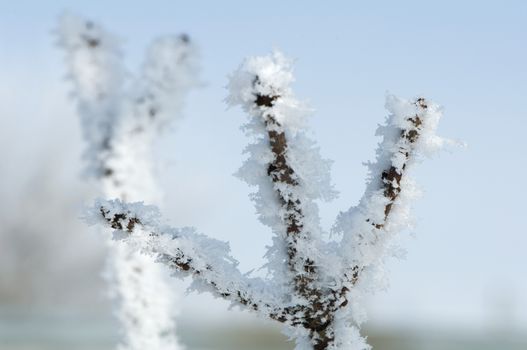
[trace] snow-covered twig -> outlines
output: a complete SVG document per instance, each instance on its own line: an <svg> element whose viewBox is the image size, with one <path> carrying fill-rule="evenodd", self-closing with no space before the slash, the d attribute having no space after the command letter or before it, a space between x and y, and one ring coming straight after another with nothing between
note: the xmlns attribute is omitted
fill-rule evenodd
<svg viewBox="0 0 527 350"><path fill-rule="evenodd" d="M159 214L156 207L150 206L143 206L141 202L129 205L117 200L97 203L100 210L94 219L100 219L101 214L106 223L112 228L124 232L115 238L125 241L130 245L150 255L154 255L157 261L166 265L173 271L182 276L194 276L195 285L210 291L215 295L226 299L244 308L253 310L266 315L278 314L281 303L276 300L281 299L273 288L269 288L261 279L248 277L240 273L237 267L237 261L230 256L230 250L228 244L202 235L189 228L173 229L161 224L159 220Z"/></svg>
<svg viewBox="0 0 527 350"><path fill-rule="evenodd" d="M441 112L438 106L422 98L410 102L388 95L386 107L391 112L386 125L379 129L383 139L377 151L377 162L370 165L370 178L365 195L358 206L340 214L333 230L342 235L340 240L328 242L320 225L316 200L331 200L335 195L329 176L330 163L320 157L317 146L306 136L306 116L309 110L295 98L290 87L293 77L290 62L277 52L268 56L248 58L230 78L228 104L241 106L251 116L244 129L256 140L245 151L250 155L237 175L259 189L253 196L260 220L274 231L273 243L267 254L270 280L250 279L238 271L224 244L186 230L171 229L159 224L159 213L139 203L128 204L112 201L98 202L91 212L91 218L115 229L115 236L134 248L155 255L158 261L181 273L192 276L203 288L246 309L253 310L266 317L286 324L288 334L297 341L297 349L308 350L343 349L364 350L371 348L359 334L359 327L364 318L360 303L362 294L379 288L379 275L395 235L409 225L408 203L415 191L407 174L410 167L420 155L426 155L441 146L441 139L434 134Z"/></svg>
<svg viewBox="0 0 527 350"><path fill-rule="evenodd" d="M347 270L344 274L346 287L350 288L357 282L362 271L371 266L375 268L386 253L387 245L398 231L409 227L409 205L416 193L416 188L411 179L407 176L409 169L421 155L431 154L441 147L443 140L434 134L442 112L439 106L422 98L409 101L390 95L387 99L386 106L390 113L385 126L379 127L378 134L384 138L377 150L377 159L375 163L369 163L369 182L364 195L358 205L339 215L334 230L344 235L339 252L346 262Z"/></svg>

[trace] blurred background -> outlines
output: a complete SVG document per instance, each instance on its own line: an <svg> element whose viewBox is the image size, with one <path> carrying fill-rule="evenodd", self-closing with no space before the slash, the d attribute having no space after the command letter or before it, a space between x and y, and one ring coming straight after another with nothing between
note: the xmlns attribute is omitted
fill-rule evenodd
<svg viewBox="0 0 527 350"><path fill-rule="evenodd" d="M389 260L391 286L368 299L369 320L362 331L378 350L506 350L527 349L527 230L524 225L527 130L527 1L362 1L167 1L58 1L0 0L0 350L67 349L114 349L118 336L102 276L105 252L100 234L80 221L82 208L97 195L97 186L81 179L83 144L70 83L65 78L64 53L57 48L53 30L64 9L94 19L124 39L126 63L132 73L139 67L147 44L158 35L186 32L197 42L201 50L203 87L191 93L183 119L156 143L158 175L165 194L164 215L176 226L192 226L217 239L228 240L244 272L261 265L272 234L257 221L248 194L253 190L232 176L245 158L241 151L249 141L238 128L246 119L239 109L227 110L225 103L227 77L247 55L265 54L276 47L295 60L296 93L316 110L310 124L323 156L334 160L332 178L341 195L336 201L321 204L322 224L329 229L339 211L357 203L364 189L366 170L362 162L374 159L375 129L385 118L384 98L387 91L408 98L421 94L445 106L444 117L438 130L441 135L467 142L467 149L454 149L417 167L414 173L425 194L415 205L416 230L404 234L405 260ZM206 295L182 295L178 332L188 349L293 349L276 325L255 319L252 315L228 310L226 303ZM189 281L174 281L174 290L184 291Z"/></svg>

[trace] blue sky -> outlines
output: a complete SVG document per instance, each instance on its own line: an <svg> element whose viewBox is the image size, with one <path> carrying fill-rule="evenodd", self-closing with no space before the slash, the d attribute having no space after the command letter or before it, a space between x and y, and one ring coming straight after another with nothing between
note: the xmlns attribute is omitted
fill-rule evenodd
<svg viewBox="0 0 527 350"><path fill-rule="evenodd" d="M329 226L338 212L357 202L364 188L365 170L361 163L373 158L376 141L374 130L384 117L384 97L387 91L409 98L421 94L445 106L445 114L439 130L442 135L465 141L469 147L426 161L413 173L424 190L424 196L415 206L416 236L403 242L408 251L407 260L390 262L392 287L369 301L374 320L390 319L396 322L457 324L475 327L504 322L519 326L527 324L527 253L527 230L524 225L526 157L527 35L527 1L441 1L425 3L421 1L268 1L264 2L232 1L0 1L0 145L4 150L13 143L0 169L7 174L1 184L3 196L14 197L22 173L30 171L43 144L70 144L64 154L75 167L82 146L72 103L66 98L70 86L64 80L63 54L53 45L52 31L58 15L65 9L97 20L124 39L125 54L131 72L140 64L145 46L160 34L186 32L201 46L204 87L192 94L186 109L186 119L159 143L162 180L166 188L166 213L177 225L191 225L212 236L228 240L245 270L262 263L263 246L270 242L270 233L257 222L247 195L251 190L232 176L244 158L241 151L248 141L238 129L245 117L238 109L227 110L224 101L226 76L248 55L264 54L276 47L296 60L296 93L317 109L311 124L324 156L334 160L333 178L341 198L321 207L324 225Z"/></svg>

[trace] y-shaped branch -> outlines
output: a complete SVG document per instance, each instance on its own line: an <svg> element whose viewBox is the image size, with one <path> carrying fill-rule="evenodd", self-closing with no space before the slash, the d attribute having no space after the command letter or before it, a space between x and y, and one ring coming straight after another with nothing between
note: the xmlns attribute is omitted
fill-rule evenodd
<svg viewBox="0 0 527 350"><path fill-rule="evenodd" d="M351 298L362 290L357 287L358 282L366 280L364 272L367 268L380 266L386 253L385 245L395 233L395 217L404 222L407 216L401 214L409 189L406 172L412 160L434 141L436 124L440 116L437 106L418 99L414 104L394 98L386 105L392 114L383 130L384 139L378 150L378 160L370 169L372 176L366 192L358 207L340 215L336 228L344 234L340 250L328 250L336 245L323 246L319 227L315 199L325 198L324 191L329 193L324 163L305 139L301 138L302 109L289 88L292 78L289 62L279 54L252 58L246 61L232 77L229 86L231 93L228 100L232 105L239 104L252 117L245 126L248 133L255 136L257 142L247 147L250 154L239 175L250 184L259 187L254 197L260 220L272 228L275 234L273 245L268 252L268 268L274 278L271 284L241 275L225 247L221 248L218 242L186 230L169 230L156 223L150 210L138 204L123 205L118 202L104 203L97 208L97 215L105 218L104 222L120 232L118 236L139 249L157 255L159 261L186 275L190 275L212 293L250 310L294 328L293 334L297 341L298 349L320 350L353 348L362 350L371 349L359 334L356 301ZM314 183L326 189L317 191L310 187Z"/></svg>
<svg viewBox="0 0 527 350"><path fill-rule="evenodd" d="M160 191L153 176L152 147L155 139L159 137L169 124L182 118L184 102L191 89L197 85L198 77L197 65L198 59L195 44L184 34L177 36L171 35L158 38L149 46L141 74L135 79L126 97L122 102L122 112L115 124L110 139L109 155L105 161L105 171L103 179L110 198L118 198L129 201L143 200L147 203L159 203L161 196Z"/></svg>
<svg viewBox="0 0 527 350"><path fill-rule="evenodd" d="M97 24L66 13L61 19L59 30L60 45L66 50L71 77L75 84L84 135L88 145L89 173L101 182L102 191L105 197L131 201L142 200L151 203L160 203L160 194L153 175L152 148L153 141L168 121L181 117L181 107L188 92L196 83L197 79L195 47L187 35L161 37L149 46L141 74L130 84L124 82L129 76L125 73L116 39ZM118 348L129 350L147 349L154 350L179 348L175 334L174 314L176 309L163 270L149 258L122 245L110 244L108 274L111 278L112 293L118 303L116 313L122 325L123 339Z"/></svg>

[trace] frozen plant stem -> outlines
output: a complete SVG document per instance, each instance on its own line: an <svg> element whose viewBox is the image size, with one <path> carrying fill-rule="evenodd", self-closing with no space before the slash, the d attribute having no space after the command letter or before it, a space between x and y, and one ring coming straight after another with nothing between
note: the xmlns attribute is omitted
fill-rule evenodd
<svg viewBox="0 0 527 350"><path fill-rule="evenodd" d="M140 75L132 80L125 72L118 40L97 24L68 14L61 18L58 32L61 47L66 50L69 75L75 86L74 92L82 122L84 137L88 144L86 154L88 175L100 181L101 191L105 197L159 204L161 195L153 175L152 144L159 133L171 120L179 117L186 94L196 83L196 50L187 35L162 37L154 41L149 48ZM179 348L175 333L174 317L177 306L165 273L160 265L154 263L152 257L144 255L129 247L108 240L109 253L107 270L112 293L117 303L117 315L122 326L123 338L118 348L124 350L173 350Z"/></svg>
<svg viewBox="0 0 527 350"><path fill-rule="evenodd" d="M443 141L434 134L442 111L436 104L422 98L409 101L388 95L386 105L390 113L384 126L379 127L378 134L383 137L377 151L377 160L369 165L370 174L366 191L359 205L339 214L333 229L339 237L330 241L320 226L316 200L331 200L335 195L329 176L329 162L321 158L313 142L306 135L305 120L308 110L294 97L290 85L293 80L290 62L277 52L269 56L255 57L246 60L230 79L228 102L232 105L240 105L250 117L244 128L255 140L246 150L249 156L237 175L258 189L253 197L260 220L274 231L273 244L267 252L269 279L255 278L242 274L237 268L237 262L229 254L229 245L196 233L190 229L175 229L162 224L159 213L155 207L135 203L127 204L121 201L99 201L93 209L90 217L116 230L115 238L128 242L127 246L151 254L178 274L193 277L196 288L208 291L244 309L252 310L264 317L283 323L287 334L296 340L298 350L352 349L363 350L371 348L359 333L359 328L364 319L360 301L362 296L381 287L384 259L391 254L394 237L409 225L409 204L416 190L407 173L417 159L438 149Z"/></svg>

